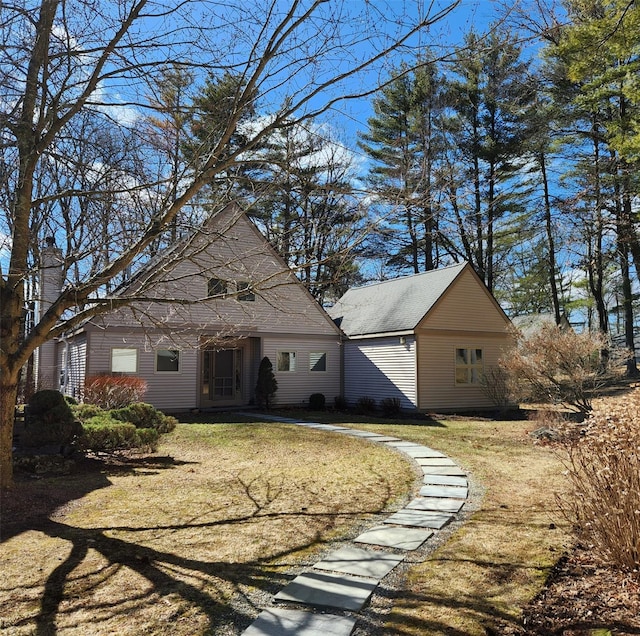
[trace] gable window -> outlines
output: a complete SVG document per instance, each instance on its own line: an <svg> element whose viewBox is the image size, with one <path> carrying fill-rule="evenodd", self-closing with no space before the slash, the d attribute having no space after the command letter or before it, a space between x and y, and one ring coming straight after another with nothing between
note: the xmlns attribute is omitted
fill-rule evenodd
<svg viewBox="0 0 640 636"><path fill-rule="evenodd" d="M278 372L295 372L296 368L296 351L279 351L277 354L277 368L276 366Z"/></svg>
<svg viewBox="0 0 640 636"><path fill-rule="evenodd" d="M309 370L312 372L326 372L327 368L327 356L326 352L310 352L309 357Z"/></svg>
<svg viewBox="0 0 640 636"><path fill-rule="evenodd" d="M160 349L156 351L156 361L155 370L159 373L178 373L180 369L180 351L176 350Z"/></svg>
<svg viewBox="0 0 640 636"><path fill-rule="evenodd" d="M470 348L457 348L455 355L455 381L456 385L471 385L480 384L483 376L483 353L482 349Z"/></svg>
<svg viewBox="0 0 640 636"><path fill-rule="evenodd" d="M212 278L208 280L208 296L224 296L228 293L228 288L227 281L220 279L216 278Z"/></svg>
<svg viewBox="0 0 640 636"><path fill-rule="evenodd" d="M238 301L255 301L255 293L251 289L250 283L246 281L237 281Z"/></svg>
<svg viewBox="0 0 640 636"><path fill-rule="evenodd" d="M137 361L138 351L134 348L112 348L111 353L111 371L114 373L137 373Z"/></svg>

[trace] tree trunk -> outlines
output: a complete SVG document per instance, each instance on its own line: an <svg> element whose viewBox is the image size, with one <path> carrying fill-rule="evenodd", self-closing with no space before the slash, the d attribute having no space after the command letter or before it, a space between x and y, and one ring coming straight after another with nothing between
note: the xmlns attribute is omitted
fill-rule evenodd
<svg viewBox="0 0 640 636"><path fill-rule="evenodd" d="M18 390L18 375L8 373L3 370L0 381L0 491L13 488L13 435L15 412Z"/></svg>

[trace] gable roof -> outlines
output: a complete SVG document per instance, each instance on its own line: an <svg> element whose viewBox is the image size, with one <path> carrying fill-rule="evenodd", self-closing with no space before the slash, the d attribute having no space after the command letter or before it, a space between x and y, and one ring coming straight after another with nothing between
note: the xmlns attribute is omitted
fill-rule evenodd
<svg viewBox="0 0 640 636"><path fill-rule="evenodd" d="M434 306L465 268L470 267L467 261L453 266L381 282L349 290L327 311L347 336L413 331L425 316Z"/></svg>

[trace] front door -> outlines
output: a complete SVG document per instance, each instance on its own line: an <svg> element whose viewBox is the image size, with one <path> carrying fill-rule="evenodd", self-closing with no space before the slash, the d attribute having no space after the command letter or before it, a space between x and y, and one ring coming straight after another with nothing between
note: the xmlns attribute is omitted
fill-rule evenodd
<svg viewBox="0 0 640 636"><path fill-rule="evenodd" d="M205 349L202 353L202 365L200 399L202 406L224 406L241 403L243 399L242 372L242 349L225 349L221 350Z"/></svg>

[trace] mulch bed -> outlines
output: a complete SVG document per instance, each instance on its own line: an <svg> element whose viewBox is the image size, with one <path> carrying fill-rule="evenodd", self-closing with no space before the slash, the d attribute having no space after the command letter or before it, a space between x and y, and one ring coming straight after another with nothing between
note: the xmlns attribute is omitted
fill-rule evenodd
<svg viewBox="0 0 640 636"><path fill-rule="evenodd" d="M556 566L543 590L524 610L520 627L502 625L495 633L507 636L603 636L609 632L615 636L640 635L640 573L624 573L599 565L589 550L579 546L573 553L562 558Z"/></svg>

